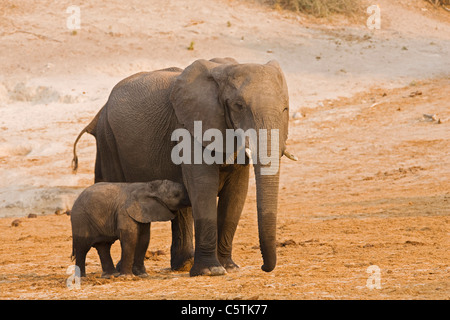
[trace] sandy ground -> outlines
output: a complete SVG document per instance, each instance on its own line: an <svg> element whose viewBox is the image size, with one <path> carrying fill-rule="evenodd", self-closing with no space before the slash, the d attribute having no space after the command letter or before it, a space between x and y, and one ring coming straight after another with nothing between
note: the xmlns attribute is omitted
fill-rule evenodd
<svg viewBox="0 0 450 320"><path fill-rule="evenodd" d="M248 1L135 1L127 2L111 1L106 5L100 1L86 1L81 4L81 29L74 32L66 28L66 8L72 3L44 1L31 5L25 1L3 1L0 8L0 194L0 218L0 299L438 299L450 299L450 155L450 14L434 8L424 1L380 1L382 30L369 30L365 25L366 14L353 20L320 20L268 8ZM241 267L239 272L219 277L190 278L187 272L169 271L170 223L153 223L149 252L156 252L145 263L150 276L145 279L100 279L100 265L94 249L88 255L87 276L79 290L69 290L66 285L71 249L70 218L66 215L54 215L56 209L68 209L79 192L93 182L94 138L85 136L79 143L80 168L76 176L70 170L72 144L77 134L104 103L113 85L132 73L171 66L185 67L196 59L231 56L242 62L265 62L277 58L285 72L290 92L291 112L289 147L300 158L299 162L282 161L278 225L278 266L271 274L260 271L261 258L258 246L254 181L250 180L249 196L235 237L233 257ZM370 289L369 269L378 265L380 272L380 288ZM113 258L117 262L120 252L118 242L113 246ZM11 223L18 217L21 225L14 227ZM26 218L29 213L36 213L38 218ZM186 50L193 41L194 50Z"/></svg>

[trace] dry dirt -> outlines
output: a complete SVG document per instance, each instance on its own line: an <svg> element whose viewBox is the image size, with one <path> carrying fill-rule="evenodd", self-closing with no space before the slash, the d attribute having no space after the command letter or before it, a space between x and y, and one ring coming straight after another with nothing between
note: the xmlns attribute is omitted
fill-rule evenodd
<svg viewBox="0 0 450 320"><path fill-rule="evenodd" d="M75 34L65 28L66 8L71 4L44 2L32 6L24 1L4 1L1 8L0 31L0 66L0 220L0 299L450 299L450 23L450 14L435 9L424 1L379 1L384 18L381 30L371 31L355 22L317 21L290 13L275 11L251 2L198 0L194 3L175 0L146 2L135 0L123 5L118 1L86 1L81 4L82 28ZM190 278L187 272L170 271L170 223L154 223L146 266L149 278L102 279L99 260L94 249L87 256L87 278L83 279L79 290L68 290L66 270L72 265L70 216L52 214L58 208L66 209L81 190L93 182L94 139L85 137L79 143L80 170L76 176L70 172L71 146L78 132L104 103L113 85L120 79L137 71L174 66L184 67L197 58L211 58L215 56L232 56L242 62L262 62L277 58L285 71L290 91L291 107L289 150L299 156L299 162L282 159L278 224L278 265L272 273L260 271L262 261L258 245L254 180L250 179L250 191L234 241L233 258L241 267L239 272L217 277ZM380 267L380 288L369 289L371 282L370 266ZM121 250L117 242L113 247L113 260L118 261ZM26 218L29 213L37 213L37 218ZM193 51L187 49L191 41L195 42ZM11 226L15 219L21 220L18 226Z"/></svg>

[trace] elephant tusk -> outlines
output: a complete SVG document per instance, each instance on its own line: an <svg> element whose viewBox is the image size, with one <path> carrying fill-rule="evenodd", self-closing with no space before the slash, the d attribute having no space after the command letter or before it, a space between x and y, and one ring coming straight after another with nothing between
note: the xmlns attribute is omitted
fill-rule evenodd
<svg viewBox="0 0 450 320"><path fill-rule="evenodd" d="M249 148L245 148L245 152L248 158L251 159L252 157L252 152Z"/></svg>
<svg viewBox="0 0 450 320"><path fill-rule="evenodd" d="M298 161L298 157L290 153L289 151L285 150L283 153L283 155L287 157L289 159L294 161Z"/></svg>
<svg viewBox="0 0 450 320"><path fill-rule="evenodd" d="M248 163L253 164L252 153L251 149L249 148L245 148L245 152L250 162Z"/></svg>

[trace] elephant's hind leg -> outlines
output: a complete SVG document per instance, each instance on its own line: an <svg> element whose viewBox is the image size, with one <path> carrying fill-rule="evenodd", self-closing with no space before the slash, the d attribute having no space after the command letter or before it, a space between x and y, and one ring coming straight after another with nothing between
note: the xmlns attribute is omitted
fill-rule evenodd
<svg viewBox="0 0 450 320"><path fill-rule="evenodd" d="M95 183L100 182L126 182L122 167L119 154L115 137L109 123L102 118L108 116L101 114L99 121L103 121L104 125L98 128L96 137L97 143L97 151L95 167Z"/></svg>
<svg viewBox="0 0 450 320"><path fill-rule="evenodd" d="M101 162L100 155L99 151L97 151L95 163L94 176L94 182L96 183L104 181L104 179L102 173L102 167Z"/></svg>
<svg viewBox="0 0 450 320"><path fill-rule="evenodd" d="M118 273L115 269L110 253L110 249L112 244L112 242L102 242L95 245L94 245L99 255L102 267L102 278L109 278L112 276L116 276L119 274Z"/></svg>
<svg viewBox="0 0 450 320"><path fill-rule="evenodd" d="M86 256L91 247L84 238L76 237L75 236L73 240L74 246L75 264L80 270L80 274L81 278L86 276L85 268L85 264Z"/></svg>

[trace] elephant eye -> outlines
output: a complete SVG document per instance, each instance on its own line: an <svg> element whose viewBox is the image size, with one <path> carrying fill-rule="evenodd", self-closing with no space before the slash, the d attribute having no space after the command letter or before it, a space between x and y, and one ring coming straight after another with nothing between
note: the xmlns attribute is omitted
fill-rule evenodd
<svg viewBox="0 0 450 320"><path fill-rule="evenodd" d="M227 108L231 111L238 112L239 112L243 111L245 108L245 103L239 100L235 102L233 102L229 99L225 100Z"/></svg>
<svg viewBox="0 0 450 320"><path fill-rule="evenodd" d="M234 108L232 109L236 109L234 110L240 112L244 110L244 108L245 108L243 103L239 102L235 102L237 103L234 103Z"/></svg>

